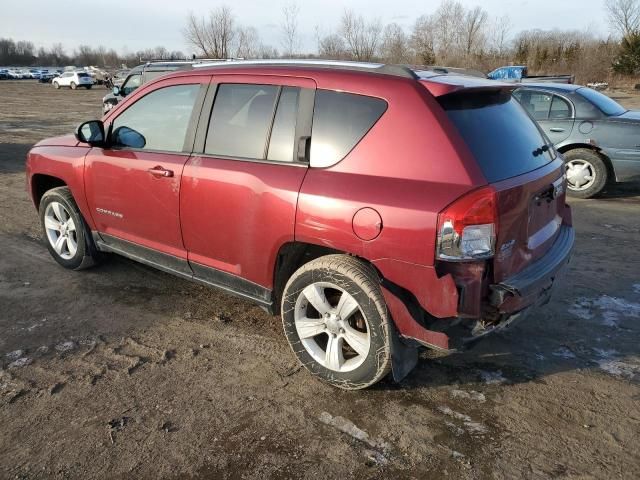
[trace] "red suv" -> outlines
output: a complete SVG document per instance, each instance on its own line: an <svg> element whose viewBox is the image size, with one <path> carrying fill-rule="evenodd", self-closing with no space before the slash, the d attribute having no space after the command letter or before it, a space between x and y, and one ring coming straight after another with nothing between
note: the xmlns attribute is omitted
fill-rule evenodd
<svg viewBox="0 0 640 480"><path fill-rule="evenodd" d="M182 277L211 285L253 301L282 318L285 334L297 358L311 373L336 386L347 389L365 388L391 372L399 380L416 364L418 345L449 351L508 324L548 298L553 283L570 256L574 240L570 210L566 203L562 159L526 112L511 95L512 84L376 64L298 61L294 62L227 62L172 74L141 87L102 119L81 124L73 136L43 140L30 151L27 162L28 188L39 213L51 256L65 268L81 269L94 264L102 252L113 252Z"/></svg>

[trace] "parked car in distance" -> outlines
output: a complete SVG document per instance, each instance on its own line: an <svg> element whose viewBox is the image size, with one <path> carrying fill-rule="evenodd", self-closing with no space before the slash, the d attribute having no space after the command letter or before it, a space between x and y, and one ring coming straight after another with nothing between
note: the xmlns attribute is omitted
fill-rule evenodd
<svg viewBox="0 0 640 480"><path fill-rule="evenodd" d="M640 178L640 111L629 111L607 96L595 90L577 85L549 84L542 84L523 85L515 91L514 95L538 123L558 150L565 157L567 172L569 194L582 198L590 198L600 193L609 182L623 182Z"/></svg>
<svg viewBox="0 0 640 480"><path fill-rule="evenodd" d="M540 83L544 82L555 83L564 83L573 84L575 80L575 75L564 75L546 76L540 75L532 76L528 74L528 68L525 66L504 66L506 67L501 67L491 72L487 75L489 79L509 82L528 83Z"/></svg>
<svg viewBox="0 0 640 480"><path fill-rule="evenodd" d="M99 252L113 252L189 279L239 295L282 317L284 332L297 359L315 376L343 389L361 389L381 380L391 370L395 379L403 378L417 362L417 344L449 353L480 337L514 322L548 299L557 277L569 259L574 239L570 210L565 201L564 164L538 127L512 95L513 85L475 78L414 71L404 67L365 63L316 61L248 61L199 67L163 76L139 88L102 119L82 123L74 135L43 140L29 151L26 166L28 189L37 208L49 252L62 267L79 270L99 260Z"/></svg>
<svg viewBox="0 0 640 480"><path fill-rule="evenodd" d="M125 79L121 81L119 85L114 82L113 91L103 97L103 113L107 113L128 95L144 84L160 76L179 70L191 68L194 63L191 61L163 61L159 62L148 62L133 68L128 71Z"/></svg>
<svg viewBox="0 0 640 480"><path fill-rule="evenodd" d="M8 69L0 69L0 80L5 80L9 79L9 73Z"/></svg>
<svg viewBox="0 0 640 480"><path fill-rule="evenodd" d="M93 85L94 81L90 74L86 72L67 71L54 78L52 81L54 88L58 89L61 87L68 87L74 90L80 87L91 89Z"/></svg>
<svg viewBox="0 0 640 480"><path fill-rule="evenodd" d="M40 71L40 75L39 82L42 83L51 83L52 79L56 77L57 75L58 74L49 71L49 70L44 69Z"/></svg>

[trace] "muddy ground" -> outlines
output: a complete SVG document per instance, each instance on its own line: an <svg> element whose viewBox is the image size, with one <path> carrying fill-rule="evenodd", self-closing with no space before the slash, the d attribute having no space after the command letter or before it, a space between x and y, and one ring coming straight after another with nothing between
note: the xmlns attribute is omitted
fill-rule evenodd
<svg viewBox="0 0 640 480"><path fill-rule="evenodd" d="M47 254L33 206L25 194L24 157L31 144L44 137L71 132L78 122L99 116L103 89L55 91L50 85L4 81L0 83L0 478L434 478L640 478L640 184L612 188L601 200L571 201L578 237L571 269L551 302L528 321L478 344L472 351L442 358L424 353L417 369L399 385L388 380L367 391L345 392L321 384L299 368L281 332L280 321L248 303L114 256L97 268L80 273L63 270ZM628 107L640 106L640 97L628 92L615 93Z"/></svg>

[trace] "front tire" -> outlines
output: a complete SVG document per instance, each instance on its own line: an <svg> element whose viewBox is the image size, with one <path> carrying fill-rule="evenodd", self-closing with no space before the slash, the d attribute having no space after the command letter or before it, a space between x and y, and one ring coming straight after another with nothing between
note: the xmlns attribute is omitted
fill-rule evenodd
<svg viewBox="0 0 640 480"><path fill-rule="evenodd" d="M587 149L576 149L568 151L564 155L567 178L568 194L571 196L585 199L593 197L600 193L606 185L608 180L608 172L607 167L603 159L597 152Z"/></svg>
<svg viewBox="0 0 640 480"><path fill-rule="evenodd" d="M41 223L48 249L52 257L64 268L75 270L80 270L94 265L97 261L98 253L94 245L88 228L68 188L63 186L48 191L44 194L40 202L39 211Z"/></svg>
<svg viewBox="0 0 640 480"><path fill-rule="evenodd" d="M92 87L92 85L87 85L86 88L88 90L90 90Z"/></svg>
<svg viewBox="0 0 640 480"><path fill-rule="evenodd" d="M284 331L291 348L303 366L312 374L332 385L347 390L363 389L374 384L387 375L391 367L391 321L380 287L380 281L374 269L358 259L345 255L328 255L314 260L304 265L293 274L284 289L281 308Z"/></svg>
<svg viewBox="0 0 640 480"><path fill-rule="evenodd" d="M58 82L53 82L53 85L55 89L59 89L60 87L60 86Z"/></svg>

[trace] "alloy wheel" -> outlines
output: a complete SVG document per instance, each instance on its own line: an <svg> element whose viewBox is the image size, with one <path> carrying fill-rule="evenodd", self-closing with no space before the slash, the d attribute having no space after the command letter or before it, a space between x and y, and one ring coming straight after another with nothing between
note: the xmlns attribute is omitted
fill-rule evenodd
<svg viewBox="0 0 640 480"><path fill-rule="evenodd" d="M321 365L330 370L343 373L355 370L366 360L371 346L370 329L366 318L354 297L345 290L331 283L325 282L316 282L303 289L299 294L295 305L294 322L300 341L308 353Z"/></svg>
<svg viewBox="0 0 640 480"><path fill-rule="evenodd" d="M62 258L66 260L72 259L76 254L78 246L78 240L75 223L68 210L62 203L53 201L47 205L44 217L44 223L46 235L49 242L57 254Z"/></svg>

